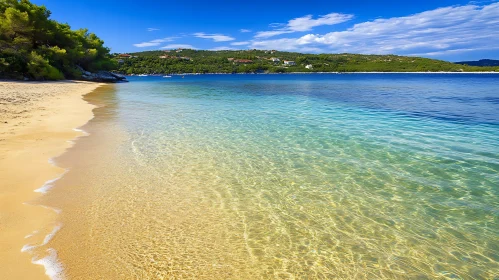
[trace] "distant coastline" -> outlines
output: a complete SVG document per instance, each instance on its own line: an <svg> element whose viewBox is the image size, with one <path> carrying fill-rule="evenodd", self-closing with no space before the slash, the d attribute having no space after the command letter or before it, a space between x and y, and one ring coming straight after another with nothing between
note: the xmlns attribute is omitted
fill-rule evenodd
<svg viewBox="0 0 499 280"><path fill-rule="evenodd" d="M124 75L137 74L146 74L150 75L162 73L166 74L205 73L223 73L227 74L236 73L258 74L273 73L457 73L480 72L499 72L499 66L473 66L458 64L452 62L421 57L390 55L372 55L349 53L312 54L289 52L274 50L244 50L216 51L185 49L177 49L175 50L167 50L149 51L124 54L113 54L113 59L118 66L116 72Z"/></svg>
<svg viewBox="0 0 499 280"><path fill-rule="evenodd" d="M313 74L339 74L337 75L344 74L499 74L499 72L495 71L485 71L477 72L479 71L471 72L444 72L440 71L438 72L297 72L275 73L172 73L150 74L145 74L148 76L155 76L160 77L165 75L178 76L208 75L279 75L302 74L308 75ZM125 75L128 77L138 76L144 74L132 74L130 75Z"/></svg>

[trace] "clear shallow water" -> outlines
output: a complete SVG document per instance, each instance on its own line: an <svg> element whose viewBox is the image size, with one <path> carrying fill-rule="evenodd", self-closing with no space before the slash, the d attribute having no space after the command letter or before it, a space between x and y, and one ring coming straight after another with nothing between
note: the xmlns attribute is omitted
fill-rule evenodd
<svg viewBox="0 0 499 280"><path fill-rule="evenodd" d="M94 102L105 106L96 110L96 117L85 128L92 136L79 140L73 149L59 160L59 164L71 169L47 197L47 203L63 210L61 217L64 226L53 241L69 277L89 279L104 275L114 278L179 278L250 279L266 278L289 279L342 278L347 279L432 279L440 277L454 279L495 279L499 270L499 75L475 75L357 74L353 75L217 75L130 78L131 83L118 85L115 92L92 96Z"/></svg>

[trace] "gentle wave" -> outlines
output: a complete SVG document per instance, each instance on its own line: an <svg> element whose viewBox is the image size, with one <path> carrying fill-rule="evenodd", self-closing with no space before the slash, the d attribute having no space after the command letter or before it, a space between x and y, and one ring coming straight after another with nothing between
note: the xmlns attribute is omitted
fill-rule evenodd
<svg viewBox="0 0 499 280"><path fill-rule="evenodd" d="M28 244L23 246L21 250L21 252L26 252L31 251L36 248L39 247L46 245L47 245L50 240L54 237L57 232L61 229L62 225L58 224L60 225L56 225L54 228L50 233L46 235L42 243L41 244L33 245Z"/></svg>
<svg viewBox="0 0 499 280"><path fill-rule="evenodd" d="M57 251L52 248L46 249L47 255L42 258L33 257L32 263L43 266L45 269L45 274L54 280L64 279L62 263L59 262L57 256ZM49 234L47 234L41 244L26 244L21 248L21 252L30 252L37 248L47 245L61 228L63 224L57 224ZM54 187L55 183L66 175L70 170L65 168L64 172L55 178L47 181L39 188L34 190L34 192L46 194ZM52 210L59 214L63 211L60 209L43 205L38 205L44 208ZM89 136L90 134L84 130L79 128L73 128L73 131L82 133L82 136ZM25 240L34 236L40 231L36 230L30 234L26 235ZM79 136L74 139L65 141L73 146L77 142L75 142L80 136ZM53 166L57 166L54 158L49 158L48 163Z"/></svg>
<svg viewBox="0 0 499 280"><path fill-rule="evenodd" d="M56 181L60 180L68 171L69 173L69 169L66 169L61 175L53 179L47 181L39 188L34 190L34 192L42 193L46 194L54 185Z"/></svg>
<svg viewBox="0 0 499 280"><path fill-rule="evenodd" d="M63 272L63 265L58 260L56 249L50 248L46 250L48 254L46 257L32 261L34 264L41 265L45 268L45 272L47 276L49 276L50 279L55 280L62 280L65 278Z"/></svg>

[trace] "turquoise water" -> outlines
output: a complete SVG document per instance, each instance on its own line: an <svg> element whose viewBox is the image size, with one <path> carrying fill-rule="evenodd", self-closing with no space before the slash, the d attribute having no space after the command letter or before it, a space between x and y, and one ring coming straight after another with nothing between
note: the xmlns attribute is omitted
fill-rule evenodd
<svg viewBox="0 0 499 280"><path fill-rule="evenodd" d="M207 75L166 78L156 77L130 77L131 83L118 85L106 121L99 121L99 114L94 120L94 126L119 132L113 149L106 155L120 166L107 171L105 180L96 175L104 165L87 172L91 187L110 189L114 192L98 192L105 205L112 204L117 192L136 209L135 218L127 221L119 230L124 237L117 254L123 264L136 264L128 272L137 275L186 276L241 279L249 275L253 278L306 279L324 278L363 279L497 279L499 275L499 75L393 74L323 75ZM114 214L116 208L94 207L93 214L99 216L100 224L127 217ZM136 256L122 257L132 250L139 250L145 259L153 256L156 266ZM147 224L148 231L128 240L138 229ZM102 227L98 233L114 235L112 228ZM181 232L170 225L182 220ZM153 241L154 246L142 248L144 240ZM173 261L171 257L179 254L184 257ZM209 267L209 276L199 272ZM165 269L174 266L176 273Z"/></svg>

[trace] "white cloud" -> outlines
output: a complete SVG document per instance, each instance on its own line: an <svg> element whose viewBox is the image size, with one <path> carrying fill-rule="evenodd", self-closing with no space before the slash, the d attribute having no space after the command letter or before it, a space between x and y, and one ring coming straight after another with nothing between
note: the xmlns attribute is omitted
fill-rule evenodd
<svg viewBox="0 0 499 280"><path fill-rule="evenodd" d="M256 33L255 38L266 38L273 37L278 35L290 33L294 33L294 31L286 30L277 30L273 31L261 31Z"/></svg>
<svg viewBox="0 0 499 280"><path fill-rule="evenodd" d="M152 31L158 31L161 29L155 28L147 28L147 31L151 32Z"/></svg>
<svg viewBox="0 0 499 280"><path fill-rule="evenodd" d="M307 31L312 30L313 27L321 26L326 25L334 25L348 21L353 18L353 15L347 14L335 13L331 13L324 16L319 17L318 19L312 19L312 15L308 15L300 18L296 18L289 21L287 25L287 29L294 31Z"/></svg>
<svg viewBox="0 0 499 280"><path fill-rule="evenodd" d="M226 35L220 34L206 34L202 32L192 34L196 37L206 39L211 39L216 42L222 42L235 40L235 38Z"/></svg>
<svg viewBox="0 0 499 280"><path fill-rule="evenodd" d="M247 29L240 29L239 31L242 33L246 33L253 32L251 30Z"/></svg>
<svg viewBox="0 0 499 280"><path fill-rule="evenodd" d="M318 26L329 25L334 25L348 21L353 18L353 15L347 14L335 13L331 13L315 19L312 18L312 15L308 15L301 17L289 20L287 24L272 23L268 26L279 29L268 31L261 31L256 33L255 38L267 38L283 34L289 33L309 31Z"/></svg>
<svg viewBox="0 0 499 280"><path fill-rule="evenodd" d="M156 46L160 45L160 43L148 42L143 42L141 43L134 44L132 45L139 48L148 47Z"/></svg>
<svg viewBox="0 0 499 280"><path fill-rule="evenodd" d="M186 49L198 49L193 46L189 44L170 44L160 48L163 49L179 49L177 48Z"/></svg>
<svg viewBox="0 0 499 280"><path fill-rule="evenodd" d="M286 24L282 23L273 23L269 24L269 27L274 28L281 28L286 26Z"/></svg>
<svg viewBox="0 0 499 280"><path fill-rule="evenodd" d="M165 38L157 39L146 42L145 42L134 44L132 45L139 48L156 46L160 45L162 43L167 42L171 42L180 37L167 37Z"/></svg>
<svg viewBox="0 0 499 280"><path fill-rule="evenodd" d="M497 48L499 44L499 3L495 2L491 4L482 6L474 5L454 6L441 8L407 16L384 19L377 19L373 21L359 23L344 31L337 31L324 34L309 34L296 38L285 38L274 40L253 40L249 48L287 50L291 51L316 50L312 52L338 52L384 54L429 55L438 55L460 51L467 52L479 49L484 50ZM287 27L289 32L292 25L295 30L302 30L319 23L309 18L304 20L310 24L298 25L299 22L303 23L303 18L291 20ZM325 21L332 22L333 18L326 18ZM267 38L270 36L260 36L259 38Z"/></svg>
<svg viewBox="0 0 499 280"><path fill-rule="evenodd" d="M409 55L414 56L431 56L429 57L435 56L439 56L453 54L457 54L475 51L486 51L499 50L499 47L488 47L484 48L478 47L474 47L472 48L451 49L440 51L431 52L425 53L414 53Z"/></svg>
<svg viewBox="0 0 499 280"><path fill-rule="evenodd" d="M314 52L314 50L321 50L317 48L312 48L313 50L311 50L309 46L305 48L305 44L300 43L299 39L293 38L282 38L278 39L261 41L253 41L249 49L264 49L268 50L272 49L284 51L297 51L306 52L305 50L310 50L307 52Z"/></svg>
<svg viewBox="0 0 499 280"><path fill-rule="evenodd" d="M236 46L248 45L252 42L247 41L243 41L239 42L234 42L229 45Z"/></svg>

